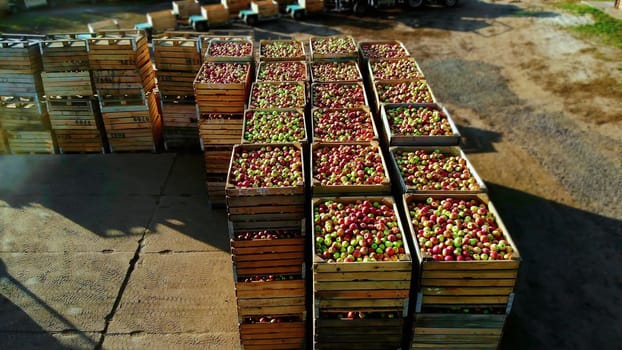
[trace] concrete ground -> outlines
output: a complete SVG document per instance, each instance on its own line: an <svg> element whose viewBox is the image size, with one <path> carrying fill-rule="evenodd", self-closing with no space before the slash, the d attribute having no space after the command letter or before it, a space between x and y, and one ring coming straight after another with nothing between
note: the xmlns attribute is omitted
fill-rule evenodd
<svg viewBox="0 0 622 350"><path fill-rule="evenodd" d="M94 348L100 345L104 348L176 348L227 349L238 342L235 305L225 212L221 209L210 209L204 187L202 155L148 154L118 155L0 156L0 349L37 348Z"/></svg>

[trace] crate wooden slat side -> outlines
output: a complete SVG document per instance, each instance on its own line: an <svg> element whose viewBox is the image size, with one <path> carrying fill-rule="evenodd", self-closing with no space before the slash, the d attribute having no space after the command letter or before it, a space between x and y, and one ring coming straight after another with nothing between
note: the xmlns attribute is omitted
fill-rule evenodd
<svg viewBox="0 0 622 350"><path fill-rule="evenodd" d="M293 321L273 323L240 324L239 329L241 344L245 350L265 350L298 349L304 347L305 331L305 323L303 319L302 321Z"/></svg>
<svg viewBox="0 0 622 350"><path fill-rule="evenodd" d="M207 19L210 25L216 25L228 23L230 18L229 9L225 5L221 4L213 4L211 5L206 5L201 7L201 12L203 17Z"/></svg>
<svg viewBox="0 0 622 350"><path fill-rule="evenodd" d="M197 140L199 135L197 125L198 118L195 104L189 104L167 103L163 102L161 106L163 122L165 127L183 127L195 129Z"/></svg>
<svg viewBox="0 0 622 350"><path fill-rule="evenodd" d="M9 148L13 154L54 154L56 151L56 142L52 131L44 128L28 130L30 129L7 130L6 135Z"/></svg>
<svg viewBox="0 0 622 350"><path fill-rule="evenodd" d="M460 142L461 135L453 120L445 107L439 104L382 104L380 114L383 126L383 131L387 140L389 140L390 146L457 146ZM452 135L442 135L434 136L418 135L414 136L402 135L395 133L391 127L387 111L394 108L411 107L411 106L415 108L430 108L439 111L444 118L446 118L452 131Z"/></svg>
<svg viewBox="0 0 622 350"><path fill-rule="evenodd" d="M230 147L227 155L226 164L223 164L224 169L223 173L227 173L231 156L231 152L233 145L238 144L242 136L243 130L243 118L241 114L233 114L231 119L214 119L202 117L199 120L198 126L203 146L206 147ZM218 156L225 156L222 153Z"/></svg>
<svg viewBox="0 0 622 350"><path fill-rule="evenodd" d="M397 80L420 79L425 79L423 72L415 59L411 57L404 57L400 58L395 58L373 59L369 59L366 67L368 71L369 76L372 82L378 80L393 80L381 77L383 76L378 76L378 71L375 69L377 64L384 63L396 63L405 62L412 66L413 71L410 73L413 75L403 75ZM389 70L392 72L394 70Z"/></svg>
<svg viewBox="0 0 622 350"><path fill-rule="evenodd" d="M43 95L43 83L41 79L41 73L37 72L32 74L26 73L0 73L0 95L6 96L35 95Z"/></svg>
<svg viewBox="0 0 622 350"><path fill-rule="evenodd" d="M84 71L90 68L89 64L86 38L68 37L70 38L53 38L40 43L40 49L42 56L43 71L48 72L79 71Z"/></svg>
<svg viewBox="0 0 622 350"><path fill-rule="evenodd" d="M64 130L54 129L54 133L57 141L60 153L101 153L104 147L100 132L97 129L93 130L77 130L73 129L69 130Z"/></svg>
<svg viewBox="0 0 622 350"><path fill-rule="evenodd" d="M242 113L244 110L251 84L250 84L252 73L250 63L240 63L246 68L246 73L243 81L236 83L219 84L202 82L202 73L208 65L219 64L231 64L226 62L221 63L205 62L200 71L197 75L193 84L196 100L200 113Z"/></svg>
<svg viewBox="0 0 622 350"><path fill-rule="evenodd" d="M411 349L430 349L435 348L454 349L467 348L490 349L497 349L499 342L500 342L507 315L505 314L470 314L448 313L436 313L416 312L413 327L414 336L411 345Z"/></svg>
<svg viewBox="0 0 622 350"><path fill-rule="evenodd" d="M41 53L39 47L39 41L17 40L0 40L0 73L13 73L32 74L40 72L42 69Z"/></svg>
<svg viewBox="0 0 622 350"><path fill-rule="evenodd" d="M6 154L10 153L10 148L9 150L8 142L6 138L6 134L4 130L1 127L0 130L0 154Z"/></svg>
<svg viewBox="0 0 622 350"><path fill-rule="evenodd" d="M161 10L159 11L149 12L146 14L147 22L151 24L154 31L160 32L171 29L175 29L177 25L177 20L175 16L171 10Z"/></svg>
<svg viewBox="0 0 622 350"><path fill-rule="evenodd" d="M86 96L93 96L93 86L90 73L89 71L77 71L75 72L43 72L41 76L45 93L48 96L73 96L77 95Z"/></svg>
<svg viewBox="0 0 622 350"><path fill-rule="evenodd" d="M187 18L192 15L196 15L200 14L200 3L194 0L182 0L178 1L172 1L173 13L181 18Z"/></svg>

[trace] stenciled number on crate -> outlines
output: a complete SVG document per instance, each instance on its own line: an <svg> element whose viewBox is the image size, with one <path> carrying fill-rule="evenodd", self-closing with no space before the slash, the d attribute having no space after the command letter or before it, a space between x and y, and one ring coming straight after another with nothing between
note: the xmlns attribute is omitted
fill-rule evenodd
<svg viewBox="0 0 622 350"><path fill-rule="evenodd" d="M149 122L149 118L145 116L136 116L132 117L134 122Z"/></svg>
<svg viewBox="0 0 622 350"><path fill-rule="evenodd" d="M126 138L126 137L125 133L111 133L109 134L110 138L120 139L121 138Z"/></svg>
<svg viewBox="0 0 622 350"><path fill-rule="evenodd" d="M76 119L75 122L76 125L85 126L90 126L92 125L92 121L91 120L81 119Z"/></svg>

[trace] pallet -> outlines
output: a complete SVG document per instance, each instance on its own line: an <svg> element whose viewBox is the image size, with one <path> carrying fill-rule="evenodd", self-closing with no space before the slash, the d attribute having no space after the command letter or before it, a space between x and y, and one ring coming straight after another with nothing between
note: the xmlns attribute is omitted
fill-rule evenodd
<svg viewBox="0 0 622 350"><path fill-rule="evenodd" d="M406 57L404 58L396 58L374 59L369 59L367 63L367 67L369 78L370 76L371 81L380 80L395 80L382 76L378 71L377 65L384 64L389 66L388 71L389 69L392 73L398 69L393 67L398 64L409 64L412 70L409 75L405 74L400 69L401 77L397 80L408 80L425 79L424 75L421 69L415 59L410 57Z"/></svg>
<svg viewBox="0 0 622 350"><path fill-rule="evenodd" d="M30 129L22 128L23 129L11 130L6 131L8 144L10 149L13 154L54 154L56 150L55 140L51 130L43 128L34 128Z"/></svg>
<svg viewBox="0 0 622 350"><path fill-rule="evenodd" d="M306 108L307 102L306 84L302 82L254 82L251 87L248 106L249 109L270 109L279 108L283 109L292 108ZM283 102L283 104L279 106L275 105L264 105L257 101L255 96L263 92L267 94L279 94L280 89L295 89L296 95L291 99Z"/></svg>
<svg viewBox="0 0 622 350"><path fill-rule="evenodd" d="M306 55L303 42L298 40L260 40L259 49L259 61L306 61ZM278 55L269 55L266 51L267 47L274 46L281 46L283 45L293 46L297 47L295 54L291 55L280 54ZM278 11L278 4L271 0L266 0L261 2L261 4L266 4L270 4L270 6L275 6L276 13L271 16L275 16ZM255 4L259 2L253 1L252 4ZM268 5L261 5L266 6Z"/></svg>
<svg viewBox="0 0 622 350"><path fill-rule="evenodd" d="M166 151L177 150L195 151L200 149L200 142L197 127L170 127L165 124L163 130L164 146Z"/></svg>
<svg viewBox="0 0 622 350"><path fill-rule="evenodd" d="M77 95L86 96L90 96L94 95L92 82L90 73L87 69L86 71L60 72L45 72L41 73L44 91L47 96L73 96Z"/></svg>
<svg viewBox="0 0 622 350"><path fill-rule="evenodd" d="M177 25L177 19L171 10L161 10L159 11L149 12L146 14L147 22L151 25L153 30L157 32L162 32L168 30L175 29Z"/></svg>
<svg viewBox="0 0 622 350"><path fill-rule="evenodd" d="M55 129L54 132L57 142L60 154L69 153L103 153L104 146L100 132L96 128L95 130Z"/></svg>
<svg viewBox="0 0 622 350"><path fill-rule="evenodd" d="M246 76L243 82L238 83L218 84L208 83L202 82L201 74L198 74L193 84L197 105L201 114L208 113L243 113L249 92L252 73L250 63L241 63L246 65ZM228 62L221 62L217 63L211 62L206 62L201 69L202 72L208 65L233 64Z"/></svg>
<svg viewBox="0 0 622 350"><path fill-rule="evenodd" d="M319 96L318 90L328 85L332 85L336 86L337 91L342 90L343 95L339 96L331 96L331 99L338 98L339 100L339 105L337 106L333 102L331 106L327 106L327 108L353 108L368 107L369 105L367 96L363 82L338 82L336 83L315 83L311 84L311 105L314 107L320 107L325 108L321 104L325 104L329 101L325 101L323 97ZM352 95L352 92L343 90L347 88L357 90L363 97L362 101L358 100L357 97Z"/></svg>
<svg viewBox="0 0 622 350"><path fill-rule="evenodd" d="M322 37L314 36L309 39L310 55L312 61L319 61L350 60L358 60L358 53L356 43L352 36L342 35L344 36L336 36ZM338 52L325 51L319 48L318 45L326 41L330 42L340 42L345 46L349 46L349 49L345 49ZM320 9L311 9L307 8L307 12L322 11L324 5L323 2L313 0L309 1L303 0L299 0L299 4L306 7L303 3L311 3L311 7L315 6L319 7L321 3L322 8Z"/></svg>
<svg viewBox="0 0 622 350"><path fill-rule="evenodd" d="M208 36L209 40L206 38L207 43L203 41L202 45L206 48L203 57L204 62L254 62L254 42L246 36L220 36L212 37ZM219 55L214 51L217 46L226 44L241 46L239 51L243 51L243 55L237 56L231 56Z"/></svg>
<svg viewBox="0 0 622 350"><path fill-rule="evenodd" d="M442 313L430 311L422 311L420 306L415 310L413 328L413 336L410 349L414 350L425 349L437 349L441 348L450 350L467 349L480 349L497 350L502 337L505 324L511 308L511 303L502 313L496 314L459 313L455 312Z"/></svg>
<svg viewBox="0 0 622 350"><path fill-rule="evenodd" d="M300 350L304 348L305 338L305 324L304 317L300 317L295 321L272 323L258 323L252 324L240 323L239 328L241 346L243 350Z"/></svg>
<svg viewBox="0 0 622 350"><path fill-rule="evenodd" d="M37 95L42 95L44 90L41 78L41 73L37 72L38 73L0 73L0 95L16 96Z"/></svg>
<svg viewBox="0 0 622 350"><path fill-rule="evenodd" d="M237 18L240 11L240 10L244 10L249 8L251 4L251 0L221 0L221 4L222 4L227 8L229 12L230 18Z"/></svg>
<svg viewBox="0 0 622 350"><path fill-rule="evenodd" d="M213 4L211 5L206 5L201 7L201 13L211 26L214 25L220 25L228 23L230 18L229 9L222 4Z"/></svg>
<svg viewBox="0 0 622 350"><path fill-rule="evenodd" d="M407 57L411 56L407 49L401 41L393 40L381 40L379 41L362 41L358 43L358 50L360 57L363 61L363 63L367 63L369 59L401 58ZM391 53L390 56L386 56L380 50L374 49L377 47L383 47L386 49L391 49Z"/></svg>
<svg viewBox="0 0 622 350"><path fill-rule="evenodd" d="M151 65L150 57L147 38L141 31L113 31L100 33L94 38L87 39L89 60L91 69L96 70L136 69L146 65Z"/></svg>
<svg viewBox="0 0 622 350"><path fill-rule="evenodd" d="M391 194L391 182L386 161L377 142L371 141L372 142L325 143L313 143L311 149L310 155L311 169L311 189L314 196L329 195L335 196L387 195ZM384 179L381 184L368 185L364 184L348 185L324 185L315 177L318 165L315 151L321 148L329 148L336 149L342 146L347 146L349 145L371 145L380 156L382 162L382 166L384 170Z"/></svg>
<svg viewBox="0 0 622 350"><path fill-rule="evenodd" d="M390 319L374 318L355 319L341 318L335 318L335 315L330 313L317 313L314 322L314 349L319 350L359 349L382 350L396 350L400 348L403 336L404 317L398 317Z"/></svg>
<svg viewBox="0 0 622 350"><path fill-rule="evenodd" d="M8 73L9 74L33 74L41 72L42 66L41 53L39 49L39 40L27 40L5 38L4 35L0 37L0 74Z"/></svg>
<svg viewBox="0 0 622 350"><path fill-rule="evenodd" d="M343 142L364 142L375 141L379 140L378 129L369 108L365 107L364 108L346 109L329 109L313 108L311 111L311 130L313 130L313 141L322 143ZM365 136L361 136L352 138L345 138L339 134L340 131L349 129L354 126L349 120L351 113L356 113L364 118L368 121ZM319 117L328 114L332 116L332 124L328 125L318 123ZM317 131L322 131L324 135L318 135ZM352 133L356 130L350 130Z"/></svg>
<svg viewBox="0 0 622 350"><path fill-rule="evenodd" d="M257 70L256 79L257 82L286 82L290 81L299 82L307 82L309 79L309 75L307 63L304 61L264 61L259 63ZM281 75L269 76L267 73L272 70L277 71Z"/></svg>
<svg viewBox="0 0 622 350"><path fill-rule="evenodd" d="M394 175L393 179L399 179L399 185L402 193L429 194L445 194L449 195L458 193L463 194L475 194L488 192L485 184L463 152L459 147L450 147L410 146L403 146L401 147L391 147L389 151L390 161L389 159L390 166ZM472 177L476 182L479 188L476 190L462 190L458 191L429 189L423 190L411 185L407 185L396 161L396 152L400 151L413 152L417 150L423 150L429 153L437 150L445 155L458 156L466 161L466 165Z"/></svg>
<svg viewBox="0 0 622 350"><path fill-rule="evenodd" d="M120 29L120 26L118 20L114 19L105 19L107 20L103 20L90 23L87 26L89 30L90 33L97 33L103 30L113 30Z"/></svg>
<svg viewBox="0 0 622 350"><path fill-rule="evenodd" d="M50 40L47 40L40 43L40 49L42 57L43 70L48 73L56 72L79 71L88 71L90 68L87 46L86 37L93 37L88 35L70 35L66 38L58 36L51 36Z"/></svg>
<svg viewBox="0 0 622 350"><path fill-rule="evenodd" d="M179 18L183 19L187 18L191 16L200 14L200 5L197 1L193 0L182 0L180 1L172 1L172 8L173 14L177 15Z"/></svg>
<svg viewBox="0 0 622 350"><path fill-rule="evenodd" d="M494 215L506 241L513 247L514 251L511 260L475 261L434 261L428 256L424 256L420 250L417 239L414 239L416 255L420 265L420 283L422 295L420 302L422 307L479 306L488 306L503 307L508 304L510 295L513 291L517 280L517 276L520 263L520 255L509 233L494 206L486 194L421 195L417 194L404 194L403 201L411 237L414 237L414 229L409 212L408 207L411 202L425 201L429 197L440 199L450 197L468 200L476 199L488 205L488 210Z"/></svg>
<svg viewBox="0 0 622 350"><path fill-rule="evenodd" d="M31 96L0 96L0 125L5 129L16 129L24 127L36 127L47 126L49 122L47 111L39 96L35 94Z"/></svg>
<svg viewBox="0 0 622 350"><path fill-rule="evenodd" d="M279 5L276 1L272 0L251 0L251 5L250 7L253 12L258 14L259 17L267 18L277 16L279 13Z"/></svg>
<svg viewBox="0 0 622 350"><path fill-rule="evenodd" d="M348 263L328 262L316 254L316 243L312 244L312 259L313 288L316 300L316 308L319 308L319 312L347 312L355 310L369 312L401 312L405 314L408 306L411 283L411 276L413 269L413 264L408 246L408 238L403 229L397 207L392 197L346 197L332 198L312 198L312 214L316 205L327 200L336 200L342 203L350 203L360 200L378 201L392 207L395 212L400 230L403 234L403 238L405 253L401 260L395 261L361 262ZM314 224L312 226L313 242L316 236Z"/></svg>
<svg viewBox="0 0 622 350"><path fill-rule="evenodd" d="M332 82L362 82L363 78L357 62L353 60L342 60L338 61L318 61L312 62L310 66L311 72L311 80L313 83ZM334 75L329 78L319 76L318 71L332 69L334 70ZM348 76L340 76L337 74L346 69L348 70ZM353 75L357 76L354 78L350 77Z"/></svg>
<svg viewBox="0 0 622 350"><path fill-rule="evenodd" d="M152 91L156 86L155 72L150 65L145 65L139 69L109 70L94 70L92 74L95 87L98 95L125 95L140 94L141 92L148 93Z"/></svg>
<svg viewBox="0 0 622 350"><path fill-rule="evenodd" d="M57 132L61 130L79 131L93 130L97 130L100 123L100 117L96 107L96 103L92 98L68 97L48 97L46 101L47 108L52 128Z"/></svg>
<svg viewBox="0 0 622 350"><path fill-rule="evenodd" d="M308 143L304 110L300 109L282 109L280 110L246 110L244 116L243 133L241 143L280 143L297 142L303 145ZM286 139L282 137L283 133L290 133L293 129L302 133L301 137L294 139ZM267 129L274 134L262 133L256 133L254 129L260 127ZM293 123L297 121L297 125Z"/></svg>
<svg viewBox="0 0 622 350"><path fill-rule="evenodd" d="M206 149L215 147L219 148L224 147L231 147L236 144L240 143L243 132L243 115L239 114L225 115L224 118L219 118L220 115L201 115L198 125L203 149ZM227 162L227 169L225 169L224 173L228 172L228 160ZM231 155L229 154L229 160Z"/></svg>
<svg viewBox="0 0 622 350"><path fill-rule="evenodd" d="M449 113L444 106L437 104L382 104L380 111L380 115L383 126L383 133L390 146L457 146L460 142L461 135ZM397 133L393 127L392 119L389 119L389 111L404 108L415 109L409 113L413 114L418 110L430 109L439 113L440 118L446 119L452 131L450 135L405 135Z"/></svg>
<svg viewBox="0 0 622 350"><path fill-rule="evenodd" d="M168 71L193 73L193 79L202 64L201 58L200 47L201 42L198 36L191 37L189 36L177 36L177 34L164 34L156 37L152 40L154 52L154 59L158 72L159 78L161 71Z"/></svg>
<svg viewBox="0 0 622 350"><path fill-rule="evenodd" d="M157 70L157 76L158 88L161 95L174 97L179 96L190 97L194 98L195 91L194 90L193 84L196 77L196 72L182 71L163 71Z"/></svg>

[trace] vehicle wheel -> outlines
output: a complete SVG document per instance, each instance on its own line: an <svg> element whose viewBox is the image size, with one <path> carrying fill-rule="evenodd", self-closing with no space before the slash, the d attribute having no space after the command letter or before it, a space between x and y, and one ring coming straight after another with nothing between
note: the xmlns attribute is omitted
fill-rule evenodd
<svg viewBox="0 0 622 350"><path fill-rule="evenodd" d="M196 21L195 23L194 21L192 26L195 31L200 32L205 32L209 31L209 27L207 21Z"/></svg>
<svg viewBox="0 0 622 350"><path fill-rule="evenodd" d="M300 10L293 12L293 19L297 21L302 20L304 17L304 12L303 10Z"/></svg>
<svg viewBox="0 0 622 350"><path fill-rule="evenodd" d="M358 0L360 1L356 1L353 6L353 10L354 14L358 16L362 16L366 13L367 9L367 5L366 1L368 0Z"/></svg>
<svg viewBox="0 0 622 350"><path fill-rule="evenodd" d="M424 0L408 0L408 6L411 8L418 8L422 6L424 2Z"/></svg>
<svg viewBox="0 0 622 350"><path fill-rule="evenodd" d="M254 16L249 16L245 17L244 21L245 23L246 24L250 26L254 26L258 23L258 19L257 16L253 15Z"/></svg>
<svg viewBox="0 0 622 350"><path fill-rule="evenodd" d="M444 0L444 5L447 7L453 7L457 6L458 2L458 0Z"/></svg>

